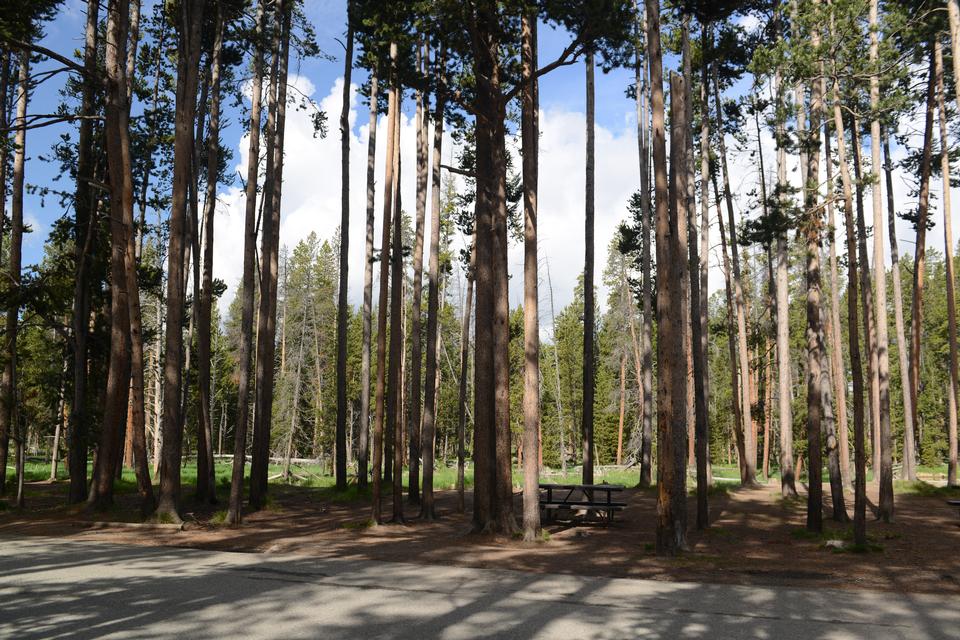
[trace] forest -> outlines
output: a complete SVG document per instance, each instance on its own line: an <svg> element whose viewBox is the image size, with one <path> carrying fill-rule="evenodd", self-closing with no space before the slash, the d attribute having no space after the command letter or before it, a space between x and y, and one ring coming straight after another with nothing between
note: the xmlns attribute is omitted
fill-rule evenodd
<svg viewBox="0 0 960 640"><path fill-rule="evenodd" d="M951 187L959 185L960 13L957 0L413 0L346 0L335 29L315 22L301 0L7 0L0 8L0 347L0 498L3 510L23 509L48 480L63 488L56 501L92 513L109 513L124 494L134 493L140 520L179 524L194 505L214 505L224 526L241 527L282 486L323 486L364 506L366 526L446 518L437 495L452 495L474 532L544 540L539 484L566 477L588 485L609 477L655 491L655 553L686 553L688 531L710 528L718 485L777 487L776 495L805 505L805 529L821 533L826 519L853 525L853 541L866 548L868 528L895 521L900 490L918 482L958 488L957 397L960 386ZM629 115L632 187L610 212L596 122L612 109ZM567 99L584 109L569 137L585 144L570 176L540 170L557 151L543 148L541 84L552 106ZM317 159L290 152L302 139L336 140L338 172L308 171ZM314 62L336 68L338 97L324 101L305 89L301 70ZM537 206L568 182L578 185L576 225ZM337 214L284 199L286 189L332 195ZM547 253L539 234L565 237L567 252ZM80 16L76 32L63 32L64 15ZM606 216L617 220L610 238L596 222ZM555 279L573 263L576 277ZM228 258L238 269L216 272Z"/></svg>

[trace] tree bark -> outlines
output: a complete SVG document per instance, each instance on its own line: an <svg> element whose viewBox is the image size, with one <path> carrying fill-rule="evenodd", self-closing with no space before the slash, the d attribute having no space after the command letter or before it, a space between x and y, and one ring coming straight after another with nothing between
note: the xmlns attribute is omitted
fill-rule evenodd
<svg viewBox="0 0 960 640"><path fill-rule="evenodd" d="M910 384L914 426L918 425L918 398L920 391L920 370L923 306L923 293L925 281L925 243L928 218L930 183L932 164L932 144L934 112L936 103L936 86L942 82L942 70L937 62L932 41L929 79L927 89L924 138L920 172L920 187L916 225L916 236L913 281L910 360ZM914 434L912 430L905 430L903 450L903 477L911 481L916 479L916 466ZM891 441L891 480L890 495L881 494L880 517L886 522L893 518L892 473L892 445ZM889 425L885 433L881 432L882 474L886 463L888 451L884 449L883 443L890 435ZM884 487L884 477L881 477L881 491Z"/></svg>
<svg viewBox="0 0 960 640"><path fill-rule="evenodd" d="M389 295L391 217L393 209L393 200L396 187L394 177L395 165L399 157L399 151L396 147L396 132L399 122L399 88L397 84L396 62L398 54L397 43L390 43L390 90L388 102L388 124L385 171L380 261L380 273L377 332L377 370L372 464L373 468L372 491L372 519L375 525L381 523L381 479L383 460L386 376L386 356L387 318Z"/></svg>
<svg viewBox="0 0 960 640"><path fill-rule="evenodd" d="M944 237L948 316L948 334L950 354L950 377L948 385L948 458L947 486L958 486L958 452L957 401L958 385L960 385L960 370L956 324L957 320L953 246L952 219L950 201L950 170L946 107L945 102L946 97L942 80L942 50L938 39L936 46L938 65L941 69L938 85L938 100L941 148L941 167L943 182ZM952 36L955 18L956 0L949 0ZM955 75L960 67L960 60L953 60ZM958 92L958 104L960 104L960 92Z"/></svg>
<svg viewBox="0 0 960 640"><path fill-rule="evenodd" d="M434 130L431 184L431 232L429 249L428 282L426 381L422 434L420 443L423 451L423 481L421 518L431 520L436 518L433 484L438 387L435 383L439 374L438 359L440 297L439 278L441 207L441 171L443 124L445 104L443 94L437 93L434 115ZM441 51L436 62L435 74L443 73L445 58ZM461 387L465 387L465 373L461 371ZM461 410L465 409L465 398L461 398ZM423 145L426 146L426 131L424 131ZM424 150L424 163L426 163L426 154ZM465 396L465 388L461 391Z"/></svg>
<svg viewBox="0 0 960 640"><path fill-rule="evenodd" d="M828 219L827 226L830 247L829 252L830 281L831 287L826 331L831 347L829 351L833 393L837 409L836 429L838 436L838 453L842 478L850 481L848 424L846 400L847 396L846 371L843 356L840 313L839 291L840 287L837 253L836 221L833 200L834 179L831 151L830 120L832 116L831 104L825 99L823 105L824 124L823 135L827 190L826 206ZM821 79L824 95L826 95L826 76L821 72Z"/></svg>
<svg viewBox="0 0 960 640"><path fill-rule="evenodd" d="M585 189L585 235L584 285L583 390L582 425L583 435L583 456L582 479L583 484L594 484L594 396L596 383L594 334L595 329L594 271L595 144L594 121L595 117L594 54L589 50L586 55L586 166Z"/></svg>
<svg viewBox="0 0 960 640"><path fill-rule="evenodd" d="M275 83L275 122L272 128L268 125L268 131L272 139L272 172L268 166L267 179L272 187L263 193L270 198L269 207L264 217L261 257L261 295L258 320L257 371L257 396L250 478L250 505L255 508L262 508L265 504L267 489L272 420L272 404L275 376L276 327L279 265L279 244L282 192L283 157L290 30L292 9L282 0L275 7L277 25L274 42L276 76Z"/></svg>
<svg viewBox="0 0 960 640"><path fill-rule="evenodd" d="M738 353L735 332L734 307L735 309L730 260L727 246L727 242L720 197L717 187L716 176L711 176L716 196L718 222L721 241L723 268L725 279L725 292L726 296L728 345L731 368L731 410L733 418L732 429L738 454L738 461L741 480L741 484L745 484L747 480L746 456L744 446L744 432L742 428L742 416L741 397L739 392L740 384L737 373L737 361Z"/></svg>
<svg viewBox="0 0 960 640"><path fill-rule="evenodd" d="M262 42L265 14L262 0L258 4L254 38L255 42L252 65L253 75L249 132L248 160L245 190L245 200L243 274L241 294L241 325L238 370L238 403L231 486L226 522L233 526L239 525L242 517L242 503L250 397L250 375L252 352L253 317L255 292L256 217L258 171L259 167L262 90L264 72L263 67L263 47Z"/></svg>
<svg viewBox="0 0 960 640"><path fill-rule="evenodd" d="M537 16L534 10L522 15L522 69L521 112L524 207L524 339L523 448L526 453L523 462L523 523L524 541L533 542L540 534L539 477L540 380L539 357L539 307L537 232L538 213L539 89L535 73L537 66ZM622 444L622 412L621 408L620 439L618 446L618 465ZM592 56L588 63L588 83L592 84ZM621 407L623 404L623 367L621 367ZM588 94L592 104L592 91L588 90Z"/></svg>
<svg viewBox="0 0 960 640"><path fill-rule="evenodd" d="M350 127L349 120L354 38L351 10L351 3L347 3L347 19L346 50L344 56L344 74L340 122L341 144L341 212L337 326L337 369L336 373L337 417L335 439L335 479L337 490L344 491L347 487L347 411L348 407L347 394L348 299L349 239L350 208L349 203L349 177Z"/></svg>
<svg viewBox="0 0 960 640"><path fill-rule="evenodd" d="M405 521L402 498L402 486L403 438L404 434L403 423L403 379L405 350L404 339L404 285L402 231L401 180L400 126L394 129L396 156L396 165L394 175L394 192L392 222L393 228L390 257L391 266L389 367L387 372L386 421L388 428L388 446L385 453L387 464L392 466L392 522L401 523ZM398 112L402 108L403 92L400 88L397 100Z"/></svg>
<svg viewBox="0 0 960 640"><path fill-rule="evenodd" d="M641 65L640 54L642 42L638 42L635 63L635 77L637 89L637 106L641 207L641 232L643 244L641 252L641 297L642 327L640 341L641 365L641 416L640 487L649 487L652 483L653 379L652 372L652 327L651 230L652 213L650 195L650 153L647 72ZM646 33L645 25L638 29L638 41L642 41ZM649 52L644 65L649 66Z"/></svg>
<svg viewBox="0 0 960 640"><path fill-rule="evenodd" d="M131 182L127 174L129 157L129 147L125 148L124 136L128 135L124 115L126 111L126 83L120 60L126 56L129 3L114 1L107 6L106 47L105 125L104 129L109 181L110 214L110 344L102 426L87 504L101 511L113 505L113 481L122 445L122 429L127 419L131 369L130 322L126 266L126 230L124 226L125 212L128 197L124 187Z"/></svg>
<svg viewBox="0 0 960 640"><path fill-rule="evenodd" d="M853 394L854 432L854 497L854 537L856 544L866 544L865 521L866 502L865 407L865 395L859 334L858 307L857 303L859 282L857 251L857 232L854 225L852 182L847 156L838 77L834 74L832 92L834 128L836 132L838 162L840 171L845 225L848 269L847 290L848 336Z"/></svg>
<svg viewBox="0 0 960 640"><path fill-rule="evenodd" d="M184 256L186 212L194 144L193 126L195 113L201 42L200 35L204 3L199 0L188 0L181 3L177 22L179 58L177 72L173 185L168 252L168 292L166 304L166 334L164 368L164 388L159 498L156 517L179 521L180 477L183 435L181 413L182 366L183 356L182 316L185 299L184 274Z"/></svg>
<svg viewBox="0 0 960 640"><path fill-rule="evenodd" d="M789 205L788 198L787 161L786 156L787 136L785 124L785 112L783 83L779 67L775 70L773 82L776 105L775 126L777 176L776 190L779 207L777 218L776 243L777 261L775 279L776 305L776 341L778 376L778 415L779 425L781 492L784 499L797 496L793 449L793 431L791 365L789 326L789 262L786 210ZM778 10L776 15L777 21L778 39L783 40L780 31Z"/></svg>
<svg viewBox="0 0 960 640"><path fill-rule="evenodd" d="M823 339L821 298L820 247L822 228L822 217L818 200L820 135L818 122L822 89L819 79L815 78L811 85L810 131L801 138L801 148L809 149L804 185L804 208L800 228L805 240L806 301L807 391L808 491L806 526L808 530L818 532L822 530L822 448L821 437L825 421L828 435L832 429L832 412L829 407L829 381L822 370L825 361ZM810 38L814 49L819 47L819 33L814 31Z"/></svg>
<svg viewBox="0 0 960 640"><path fill-rule="evenodd" d="M876 314L879 370L881 462L880 487L880 516L886 520L892 519L894 506L892 475L892 444L889 403L889 373L888 332L886 308L886 281L883 257L883 213L880 201L879 180L873 185L875 278L874 283L878 313ZM877 21L877 0L871 0L870 11L870 58L872 70L870 82L870 93L871 111L876 115L879 104L878 50L879 44ZM879 179L880 155L880 127L878 118L874 117L871 123L872 159L875 173ZM912 427L905 432L912 436Z"/></svg>
<svg viewBox="0 0 960 640"><path fill-rule="evenodd" d="M0 496L5 492L5 480L10 438L17 438L15 385L17 366L17 341L19 325L22 245L24 205L23 201L25 174L27 115L30 55L29 51L24 50L19 53L19 68L17 86L16 117L14 147L13 177L11 195L11 214L8 283L6 290L13 302L6 311L4 343L4 366L0 382ZM18 470L18 479L23 476ZM16 461L19 468L19 456Z"/></svg>
<svg viewBox="0 0 960 640"><path fill-rule="evenodd" d="M705 339L706 311L702 306L704 297L701 288L706 271L699 252L698 241L696 230L695 181L693 139L692 132L686 132L688 173L687 210L689 268L690 339L692 359L694 402L694 436L690 444L695 450L697 493L697 529L709 527L707 458L709 453L707 438L709 434L706 380L706 364L707 344ZM693 125L693 111L691 86L692 82L689 37L689 14L684 19L684 69L686 94L685 99L685 117L688 124ZM707 159L701 162L701 170L709 171L709 146L702 148L706 151ZM709 225L708 212L701 224ZM704 27L702 40L706 42L706 27ZM708 180L702 176L701 183L704 187ZM708 199L702 196L702 203Z"/></svg>
<svg viewBox="0 0 960 640"><path fill-rule="evenodd" d="M466 435L467 381L469 358L471 313L473 304L473 294L474 290L473 275L475 264L475 258L476 234L474 233L469 263L466 276L467 287L461 324L460 371L458 401L457 456L457 478L456 485L458 497L458 512L462 514L465 510L465 483ZM437 153L435 160L440 157Z"/></svg>
<svg viewBox="0 0 960 640"><path fill-rule="evenodd" d="M743 434L743 457L742 484L749 485L756 483L756 466L757 448L753 430L751 413L750 368L744 294L742 284L732 196L728 172L724 137L722 106L717 72L714 68L714 94L722 175L729 227L729 242L732 258L734 305L736 321L738 352L738 361L740 372L740 391L741 417L740 428Z"/></svg>
<svg viewBox="0 0 960 640"><path fill-rule="evenodd" d="M421 405L421 396L425 387L431 387L431 377L428 372L424 385L421 370L423 356L422 339L422 297L424 230L427 192L428 156L428 119L424 105L425 97L421 89L415 91L416 113L415 117L416 131L416 191L415 214L415 241L412 260L413 264L411 342L411 361L410 372L411 386L409 402L409 418L407 426L409 451L408 486L408 498L411 504L420 504L421 414L426 411L425 405ZM421 40L417 45L417 65L419 74L425 78L429 55L426 43Z"/></svg>
<svg viewBox="0 0 960 640"><path fill-rule="evenodd" d="M912 406L914 427L919 424L919 410L917 404L920 393L920 353L923 334L923 292L926 268L927 215L929 211L930 193L930 177L933 161L933 121L936 104L936 87L943 81L941 77L943 71L937 63L934 44L930 42L930 73L927 85L926 116L923 133L923 153L920 164L920 193L917 205L917 219L915 223L917 238L914 250L913 271L913 300L910 327L910 402ZM881 477L880 482L881 494L879 516L885 523L893 519L893 497L892 444L884 451L883 442L891 436L887 434L881 434ZM916 480L916 458L913 429L903 431L903 477L908 480ZM890 489L888 496L884 488L886 478L884 474L888 452L891 458Z"/></svg>
<svg viewBox="0 0 960 640"><path fill-rule="evenodd" d="M367 158L365 252L362 316L363 331L361 348L360 413L361 426L358 437L357 480L358 489L366 489L368 482L370 404L370 370L372 323L373 274L375 223L375 172L376 136L378 113L378 84L377 69L371 73L370 84L369 111L370 111Z"/></svg>
<svg viewBox="0 0 960 640"><path fill-rule="evenodd" d="M682 78L671 75L671 183L668 188L667 176L659 2L645 0L651 89L653 162L655 181L657 256L658 364L658 480L656 551L662 555L674 555L686 548L685 490L676 491L685 484L686 437L686 367L683 349L683 304L679 285L682 278L684 251L679 238L679 221L684 212L686 199L685 171L682 160L687 149L684 136L687 126L683 101L685 90Z"/></svg>
<svg viewBox="0 0 960 640"><path fill-rule="evenodd" d="M73 504L81 502L87 498L87 457L88 429L86 408L87 400L87 344L89 328L89 302L90 294L88 282L90 263L89 257L96 214L95 196L90 185L96 165L92 157L93 120L82 119L79 126L76 166L77 180L74 201L75 212L74 251L76 264L71 318L73 383L70 417L68 470L70 475L68 503ZM97 48L99 1L89 0L87 4L87 17L85 30L84 63L85 72L81 80L81 114L93 115L95 97L94 74L97 64ZM4 154L1 171L5 172L6 159Z"/></svg>
<svg viewBox="0 0 960 640"><path fill-rule="evenodd" d="M218 3L214 29L214 41L211 53L211 64L209 119L206 144L207 164L206 189L204 197L203 260L203 270L198 312L198 371L200 414L198 436L197 499L209 503L216 503L216 478L213 451L213 437L211 377L212 355L211 347L213 287L213 257L217 185L219 172L221 80L221 56L223 40L223 8Z"/></svg>

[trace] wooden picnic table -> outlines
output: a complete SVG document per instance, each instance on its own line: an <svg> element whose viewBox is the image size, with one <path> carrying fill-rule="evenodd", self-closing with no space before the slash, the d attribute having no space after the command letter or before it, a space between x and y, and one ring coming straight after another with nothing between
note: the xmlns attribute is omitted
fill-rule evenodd
<svg viewBox="0 0 960 640"><path fill-rule="evenodd" d="M622 485L606 484L568 484L540 483L539 488L546 491L546 498L541 494L540 503L541 508L550 513L563 509L571 510L582 509L606 513L606 522L612 522L614 513L627 507L625 502L613 500L613 494L621 492L626 488Z"/></svg>

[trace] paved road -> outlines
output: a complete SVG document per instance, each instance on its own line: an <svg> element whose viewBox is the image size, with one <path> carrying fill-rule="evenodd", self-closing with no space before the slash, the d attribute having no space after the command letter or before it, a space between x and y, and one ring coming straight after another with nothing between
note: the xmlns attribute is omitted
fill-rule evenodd
<svg viewBox="0 0 960 640"><path fill-rule="evenodd" d="M815 639L960 638L960 601L955 597L659 582L361 561L128 546L38 538L0 538L0 638L122 637L127 638L380 638L561 638L570 640L592 638L728 638Z"/></svg>

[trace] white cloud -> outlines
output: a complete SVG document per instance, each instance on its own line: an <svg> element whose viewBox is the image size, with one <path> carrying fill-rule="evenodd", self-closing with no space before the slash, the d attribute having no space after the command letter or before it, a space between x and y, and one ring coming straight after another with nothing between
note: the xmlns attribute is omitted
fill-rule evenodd
<svg viewBox="0 0 960 640"><path fill-rule="evenodd" d="M557 311L570 302L583 265L585 122L582 112L553 107L541 111L539 248L541 260L549 260ZM340 138L337 123L342 97L342 79L337 79L326 95L314 96L315 88L307 78L295 77L291 83L300 91L317 99L330 120L329 134L323 139L315 138L308 113L288 109L282 209L281 243L291 246L314 231L322 238L331 239L340 223ZM635 117L632 105L625 103L621 129L596 127L596 168L595 233L597 301L603 306L607 294L600 283L607 247L626 211L627 202L639 183ZM351 94L351 193L349 298L354 305L359 304L362 294L366 200L367 108L358 101L355 85ZM239 184L219 193L214 272L228 284L228 301L237 289L242 275L244 196ZM756 216L747 193L757 189L758 177L756 162L747 149L738 150L732 137L727 136L732 190L738 219ZM410 100L401 119L402 195L405 210L412 213L414 205L415 128ZM378 124L376 171L377 177L375 243L379 248L386 127L386 118L382 115ZM509 255L511 305L522 302L523 243L512 243ZM711 212L710 293L723 287L715 207ZM764 128L761 137L769 189L773 189L775 151L771 133ZM898 211L913 206L904 177L898 169L893 178ZM905 222L897 221L901 255L913 252L913 230ZM943 250L942 214L936 213L937 227L928 233L928 244ZM541 268L541 310L546 322L549 303L545 270ZM799 188L798 160L792 154L788 160L789 182ZM247 136L240 138L237 169L245 175ZM912 124L904 125L915 132L922 128L922 114L914 114ZM444 163L450 163L451 143L448 136L444 141ZM872 222L869 189L864 195L868 225ZM843 228L838 228L839 254L844 254ZM940 182L935 179L930 190L939 200ZM866 138L863 159L869 165L869 142ZM894 146L895 160L905 154L902 148ZM838 225L842 225L841 211L837 210ZM889 265L889 244L885 248Z"/></svg>

